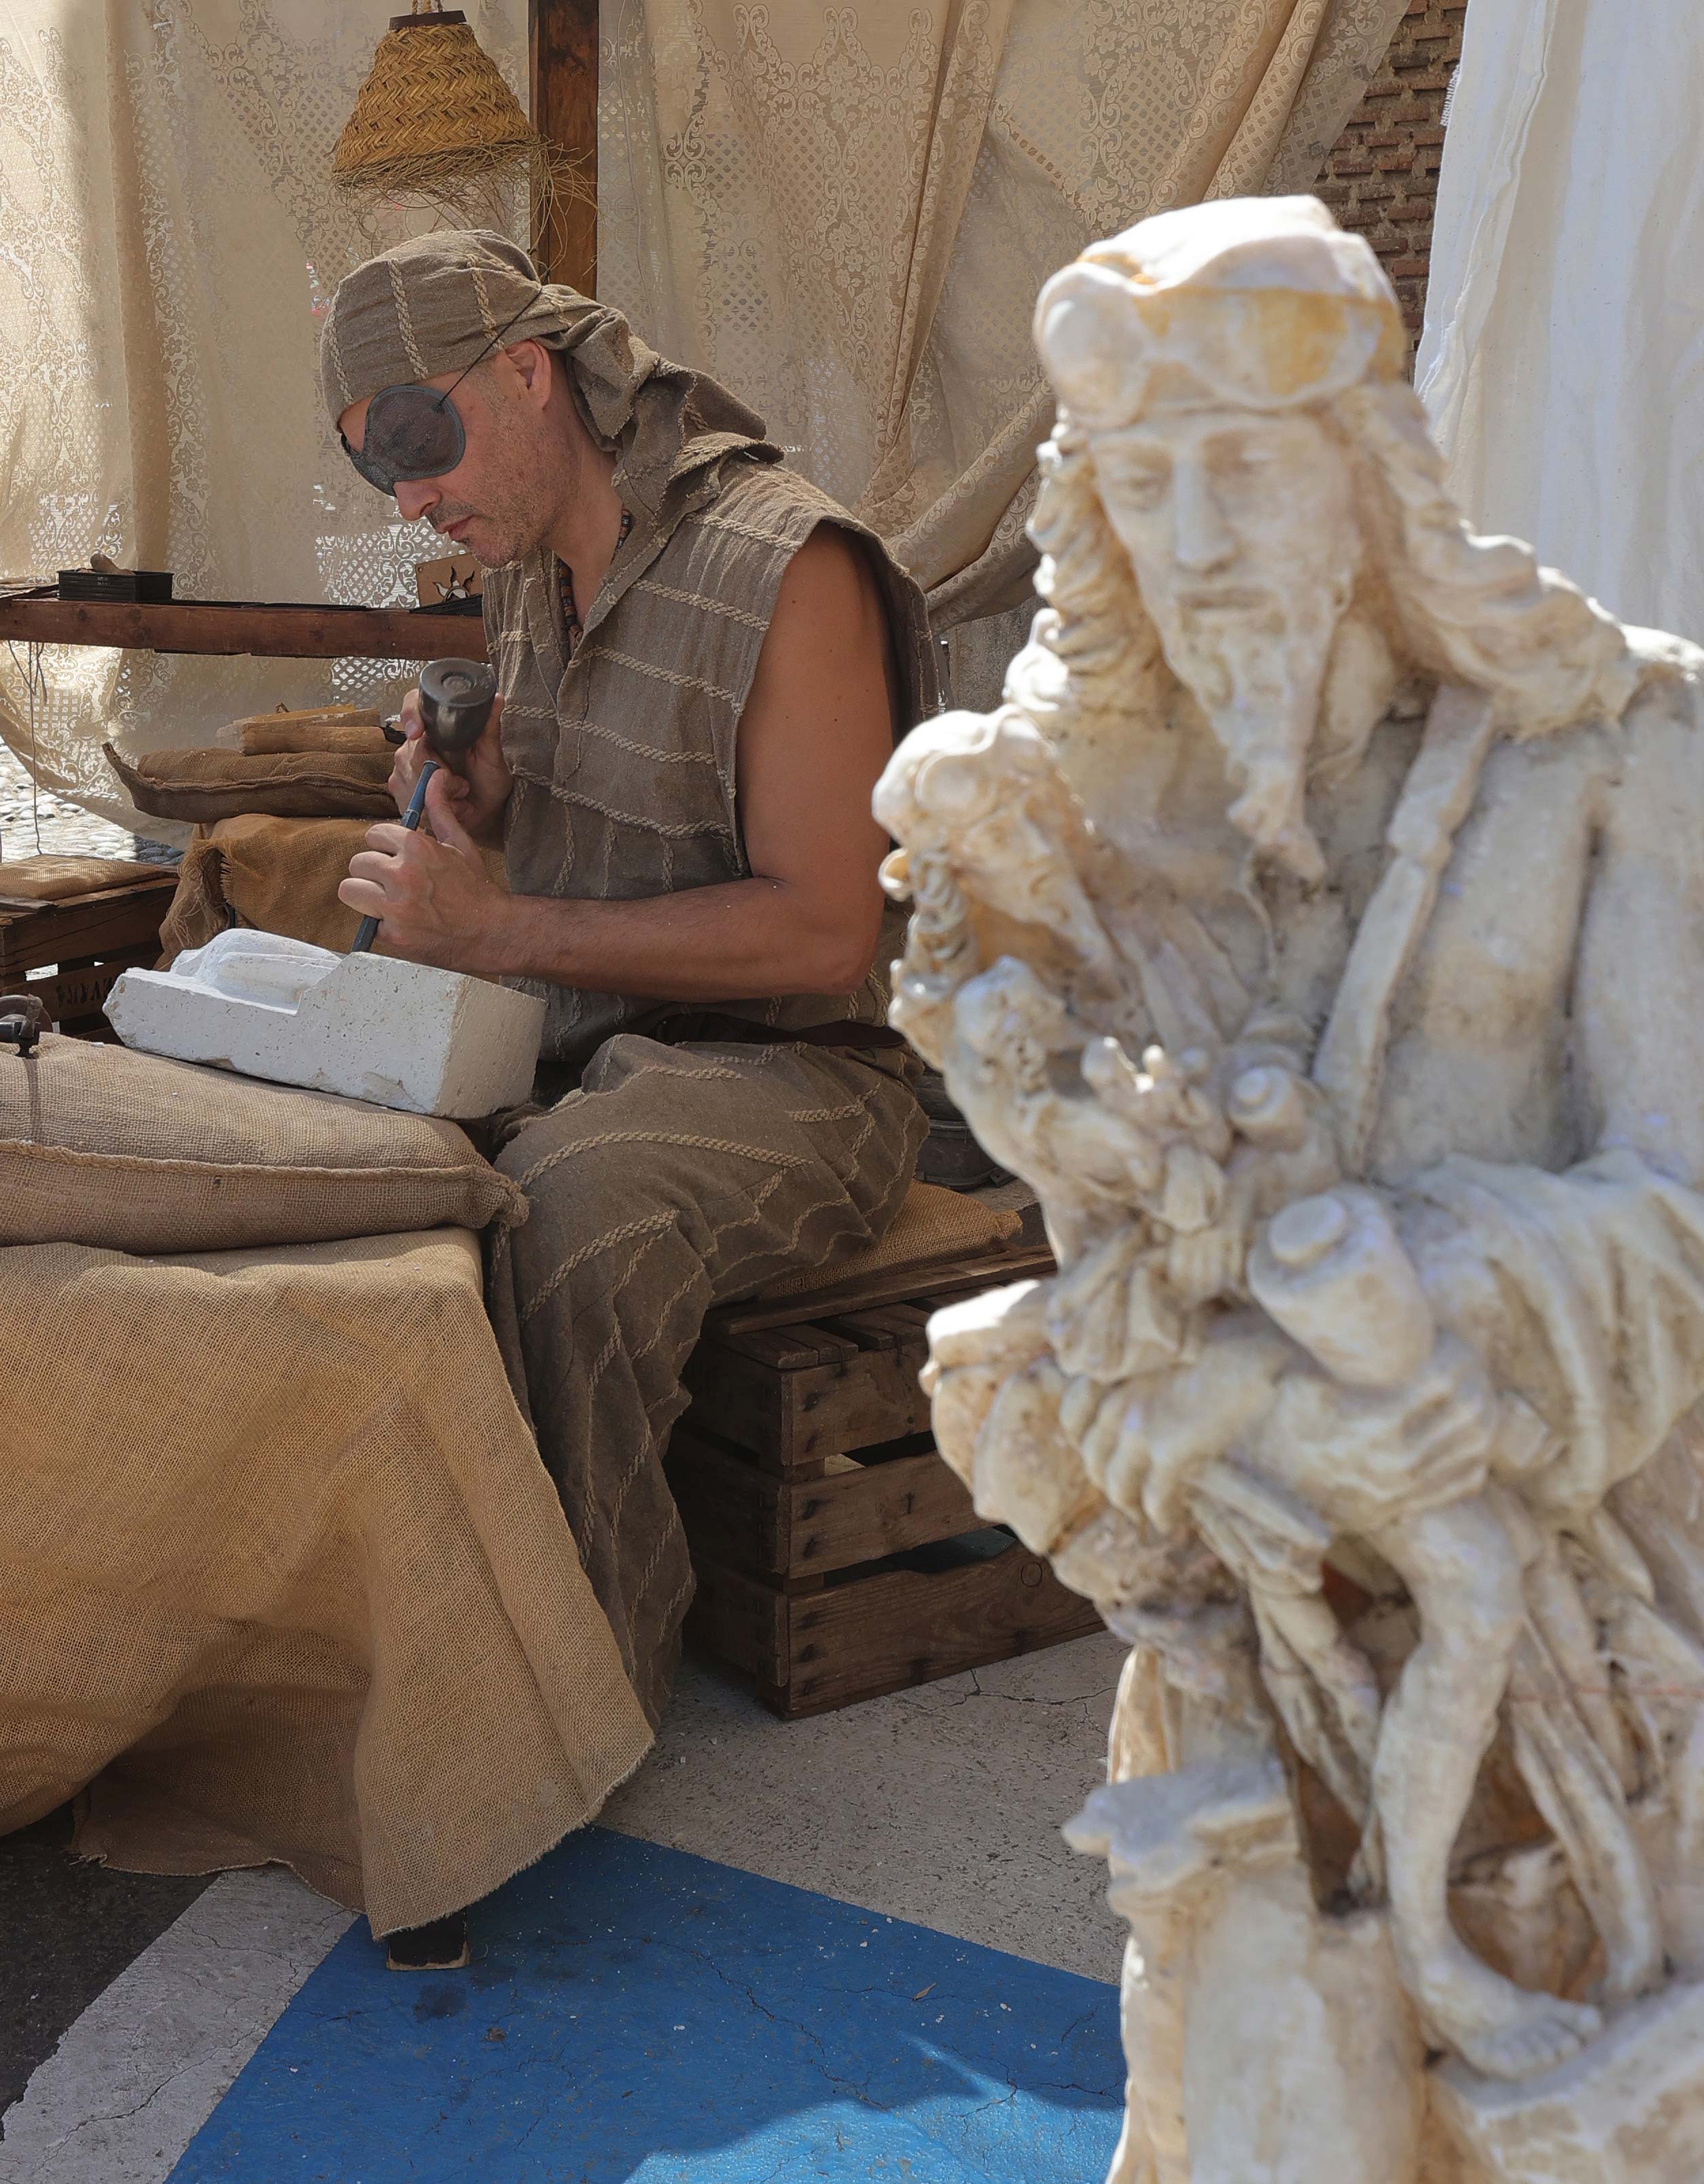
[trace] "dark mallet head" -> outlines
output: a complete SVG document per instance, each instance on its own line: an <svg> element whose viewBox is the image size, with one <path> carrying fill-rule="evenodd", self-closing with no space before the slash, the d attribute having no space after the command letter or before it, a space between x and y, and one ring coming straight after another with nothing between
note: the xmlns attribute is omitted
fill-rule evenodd
<svg viewBox="0 0 1704 2184"><path fill-rule="evenodd" d="M422 668L419 681L422 728L428 745L439 756L453 759L466 752L477 740L487 723L497 690L496 677L488 665L464 659L452 658L432 660Z"/></svg>

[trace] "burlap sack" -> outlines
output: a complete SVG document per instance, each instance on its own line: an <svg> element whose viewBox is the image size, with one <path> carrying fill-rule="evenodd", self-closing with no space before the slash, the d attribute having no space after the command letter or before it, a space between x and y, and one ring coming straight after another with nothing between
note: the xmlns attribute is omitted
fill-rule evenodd
<svg viewBox="0 0 1704 2184"><path fill-rule="evenodd" d="M298 1249L148 1260L64 1244L0 1251L0 1318L10 1362L0 1548L0 1834L89 1787L75 1847L125 1869L189 1873L279 1859L385 1930L425 1922L480 1897L588 1818L644 1754L649 1735L580 1562L564 1511L509 1389L482 1302L480 1250L470 1234L443 1231Z"/></svg>
<svg viewBox="0 0 1704 2184"><path fill-rule="evenodd" d="M375 819L395 816L395 806L387 786L392 762L388 746L371 755L341 752L304 752L253 755L214 748L153 751L128 762L109 743L103 749L137 809L152 816L181 821L208 822L242 813L261 812L286 816L359 816Z"/></svg>
<svg viewBox="0 0 1704 2184"><path fill-rule="evenodd" d="M234 925L253 928L343 952L352 945L359 920L337 896L353 856L365 847L370 820L293 819L247 814L198 827L185 855L178 887L159 935L164 964Z"/></svg>
<svg viewBox="0 0 1704 2184"><path fill-rule="evenodd" d="M980 1256L1014 1242L1023 1225L1021 1212L988 1207L969 1195L914 1180L898 1213L877 1243L840 1257L828 1256L819 1265L768 1283L757 1294L761 1300L805 1297L861 1279L938 1267L944 1262Z"/></svg>
<svg viewBox="0 0 1704 2184"><path fill-rule="evenodd" d="M526 1219L525 1195L484 1161L456 1123L255 1080L102 1044L48 1034L29 1061L0 1048L0 1245L70 1241L142 1253L228 1249L380 1235L449 1224L474 1229Z"/></svg>
<svg viewBox="0 0 1704 2184"><path fill-rule="evenodd" d="M278 933L342 952L351 947L359 925L359 915L339 901L337 891L355 854L365 847L369 820L293 820L249 813L198 828L184 858L179 884L160 935L163 965L234 925ZM496 885L506 883L501 849L482 852L486 872ZM373 952L387 954L381 930Z"/></svg>
<svg viewBox="0 0 1704 2184"><path fill-rule="evenodd" d="M170 867L123 860L75 855L45 855L0 861L0 901L40 902L66 900L165 876Z"/></svg>

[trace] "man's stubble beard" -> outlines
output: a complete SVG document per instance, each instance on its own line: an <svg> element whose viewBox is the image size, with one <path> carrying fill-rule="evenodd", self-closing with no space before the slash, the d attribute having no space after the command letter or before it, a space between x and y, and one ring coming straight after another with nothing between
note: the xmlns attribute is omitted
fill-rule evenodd
<svg viewBox="0 0 1704 2184"><path fill-rule="evenodd" d="M483 495L482 504L445 502L433 514L434 527L443 532L471 515L476 519L476 531L463 541L447 541L454 551L467 551L482 569L495 569L519 560L544 544L551 538L565 494L572 491L574 482L540 460L540 447L507 410L493 407L491 413L493 486Z"/></svg>

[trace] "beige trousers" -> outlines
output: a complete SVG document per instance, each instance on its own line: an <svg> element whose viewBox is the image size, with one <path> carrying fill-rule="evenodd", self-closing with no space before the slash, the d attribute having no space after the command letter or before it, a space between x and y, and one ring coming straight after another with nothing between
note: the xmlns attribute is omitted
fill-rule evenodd
<svg viewBox="0 0 1704 2184"><path fill-rule="evenodd" d="M662 1474L670 1429L687 1402L680 1379L707 1311L785 1272L857 1251L877 1239L902 1202L926 1124L910 1087L915 1066L900 1050L860 1052L794 1044L671 1045L621 1034L599 1050L577 1089L543 1115L529 1112L514 1128L497 1162L527 1193L529 1219L500 1239L493 1258L490 1308L498 1340L636 1693L654 1725L665 1700L693 1583L683 1533Z"/></svg>

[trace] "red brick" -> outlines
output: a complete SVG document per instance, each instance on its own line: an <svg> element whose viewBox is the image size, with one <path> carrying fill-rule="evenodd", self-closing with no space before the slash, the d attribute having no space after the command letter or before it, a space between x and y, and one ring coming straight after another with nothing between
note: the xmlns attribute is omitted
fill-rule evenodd
<svg viewBox="0 0 1704 2184"><path fill-rule="evenodd" d="M1390 207L1386 216L1393 222L1406 224L1420 221L1432 221L1434 208L1428 199L1410 201Z"/></svg>
<svg viewBox="0 0 1704 2184"><path fill-rule="evenodd" d="M1415 155L1411 147L1382 153L1378 155L1373 164L1380 172L1406 172L1413 165Z"/></svg>
<svg viewBox="0 0 1704 2184"><path fill-rule="evenodd" d="M1380 178L1373 178L1361 182L1357 185L1356 192L1359 201L1367 203L1381 203L1393 198L1395 193L1394 185Z"/></svg>
<svg viewBox="0 0 1704 2184"><path fill-rule="evenodd" d="M1367 133L1365 138L1365 142L1368 148L1375 150L1399 146L1403 141L1401 131L1389 130L1382 130Z"/></svg>
<svg viewBox="0 0 1704 2184"><path fill-rule="evenodd" d="M1368 86L1364 96L1367 100L1382 100L1399 96L1402 86L1394 81L1389 82L1376 81Z"/></svg>
<svg viewBox="0 0 1704 2184"><path fill-rule="evenodd" d="M1350 176L1371 174L1375 171L1375 164L1373 159L1362 155L1345 156L1339 153L1333 158L1330 170L1337 176ZM1378 164L1382 166L1384 161L1381 159Z"/></svg>
<svg viewBox="0 0 1704 2184"><path fill-rule="evenodd" d="M1424 281L1429 270L1429 259L1423 257L1397 258L1386 269L1393 277L1405 280Z"/></svg>
<svg viewBox="0 0 1704 2184"><path fill-rule="evenodd" d="M1412 141L1416 146L1440 146L1445 142L1445 132L1442 127L1428 126L1416 129L1412 133Z"/></svg>

